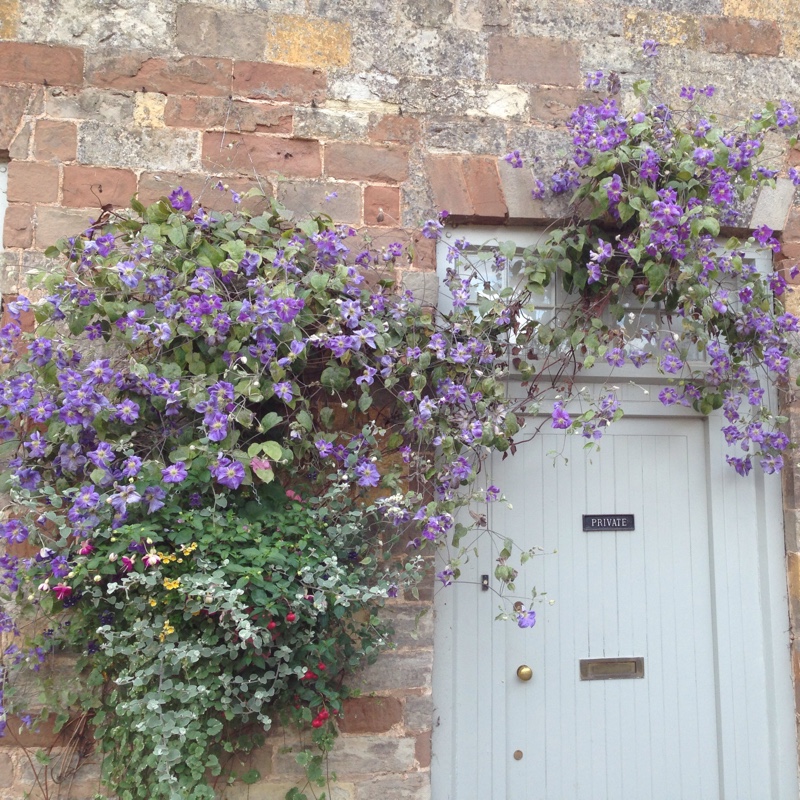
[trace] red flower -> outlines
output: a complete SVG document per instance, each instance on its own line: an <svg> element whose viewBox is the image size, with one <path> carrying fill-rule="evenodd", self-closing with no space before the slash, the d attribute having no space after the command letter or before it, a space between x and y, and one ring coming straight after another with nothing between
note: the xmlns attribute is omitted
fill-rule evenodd
<svg viewBox="0 0 800 800"><path fill-rule="evenodd" d="M302 680L313 680L318 678L318 675L312 671L311 670L307 670L307 671L303 676Z"/></svg>
<svg viewBox="0 0 800 800"><path fill-rule="evenodd" d="M58 600L62 601L70 595L73 591L71 587L65 584L58 584L54 586L53 585L52 590L55 594Z"/></svg>

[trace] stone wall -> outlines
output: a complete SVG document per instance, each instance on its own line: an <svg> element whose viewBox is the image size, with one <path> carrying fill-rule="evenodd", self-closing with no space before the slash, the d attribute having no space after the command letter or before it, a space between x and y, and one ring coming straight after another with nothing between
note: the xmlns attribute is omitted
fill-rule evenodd
<svg viewBox="0 0 800 800"><path fill-rule="evenodd" d="M408 248L401 279L416 289L435 292L433 248L415 229L435 208L447 208L455 221L520 224L540 223L558 216L559 207L531 199L525 170L512 170L501 157L513 148L541 157L544 172L565 155L564 119L584 97L582 74L591 68L619 72L626 98L635 78L653 76L666 97L675 97L682 83L717 85L716 110L737 112L768 97L796 98L800 79L800 39L792 3L777 0L365 0L0 0L0 150L10 158L0 291L11 296L24 285L24 272L42 263L42 250L58 238L80 230L105 207L124 206L135 192L147 203L181 184L211 208L225 201L213 187L220 180L238 190L255 182L298 213L323 209L336 220L356 225L380 244L401 240ZM397 649L363 674L363 696L348 703L334 765L340 779L333 797L364 800L382 796L420 800L428 796L431 714L432 614L424 615L414 636L416 614L430 605L429 599L392 606L400 632ZM281 735L252 759L265 776L257 785L230 790L229 798L282 798L293 766ZM786 180L756 207L756 219L784 232L784 257L800 260L800 205L785 213L793 188ZM796 468L786 470L787 544L794 632L800 629L800 481ZM33 781L24 751L0 739L0 800L16 799ZM97 787L97 767L89 764L59 796L89 797ZM640 42L649 37L663 43L656 67L642 57ZM800 154L776 142L774 159L784 166L800 162ZM793 438L800 441L800 407L788 399ZM800 646L791 635L796 676L800 678ZM44 730L30 744L52 744L55 738Z"/></svg>

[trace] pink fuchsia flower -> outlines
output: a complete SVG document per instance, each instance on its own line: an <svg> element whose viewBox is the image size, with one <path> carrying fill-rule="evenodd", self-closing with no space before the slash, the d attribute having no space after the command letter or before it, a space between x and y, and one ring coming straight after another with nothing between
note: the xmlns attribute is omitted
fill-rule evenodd
<svg viewBox="0 0 800 800"><path fill-rule="evenodd" d="M85 541L79 550L79 554L85 556L90 555L95 549L91 541Z"/></svg>
<svg viewBox="0 0 800 800"><path fill-rule="evenodd" d="M71 595L73 591L71 587L65 584L61 583L52 587L52 590L56 596L58 600L62 601Z"/></svg>
<svg viewBox="0 0 800 800"><path fill-rule="evenodd" d="M143 558L143 563L148 567L155 567L160 563L162 559L155 550L156 549L151 549Z"/></svg>
<svg viewBox="0 0 800 800"><path fill-rule="evenodd" d="M136 558L135 554L131 556L123 556L121 559L123 572L128 572L132 571Z"/></svg>
<svg viewBox="0 0 800 800"><path fill-rule="evenodd" d="M291 489L286 490L286 495L288 499L293 500L298 502L302 502L302 497Z"/></svg>

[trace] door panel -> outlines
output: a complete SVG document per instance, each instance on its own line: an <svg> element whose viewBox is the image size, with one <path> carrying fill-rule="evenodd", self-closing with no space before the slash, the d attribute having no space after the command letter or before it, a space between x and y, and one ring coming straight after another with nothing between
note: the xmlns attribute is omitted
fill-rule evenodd
<svg viewBox="0 0 800 800"><path fill-rule="evenodd" d="M513 800L662 800L719 798L718 700L715 667L705 429L702 419L667 420L626 420L613 426L598 452L585 453L583 439L547 433L520 448L516 456L493 464L490 476L514 505L511 510L498 505L491 509L491 527L524 547L541 546L545 552L524 567L517 584L519 594L527 597L534 586L554 603L537 605L537 626L530 631L494 621L499 598L478 588L481 574L492 574L496 555L483 541L480 558L466 566L464 581L439 593L437 602L437 654L444 626L452 656L452 681L448 690L440 668L434 688L438 719L435 730L434 799L491 798ZM579 659L644 656L644 679L580 681ZM634 513L635 531L583 533L583 513ZM531 665L535 677L525 684L514 675L519 664Z"/></svg>

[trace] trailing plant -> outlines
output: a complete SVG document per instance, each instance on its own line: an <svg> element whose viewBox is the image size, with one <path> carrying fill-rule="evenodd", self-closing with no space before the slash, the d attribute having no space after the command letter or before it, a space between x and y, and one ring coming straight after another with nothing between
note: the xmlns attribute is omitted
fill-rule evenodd
<svg viewBox="0 0 800 800"><path fill-rule="evenodd" d="M262 212L229 212L208 212L181 188L147 208L135 201L128 212L106 216L50 252L58 264L36 278L33 294L8 304L12 320L0 330L0 357L8 367L0 384L0 431L8 467L4 480L15 504L4 526L3 583L16 608L0 620L4 632L25 634L4 655L6 667L40 664L47 652L64 647L80 652L81 689L51 688L44 712L89 708L103 755L105 783L122 798L210 798L228 753L253 747L278 719L310 726L322 752L330 750L349 672L387 644L390 634L376 613L383 600L415 588L424 571L421 549L427 542L443 546L445 564L436 574L444 586L457 579L479 536L490 534L486 504L501 499L499 488L484 484L480 466L491 453L510 454L545 423L594 442L624 413L612 387L590 398L577 389L581 371L607 369L610 387L622 366L657 370L663 378L662 403L691 405L706 415L720 409L734 469L779 471L788 441L766 399L771 385L787 384L798 320L780 306L787 282L781 273L763 275L750 265L739 238L718 239L724 227L741 227L751 193L774 184L776 172L760 162L768 132L793 130L798 118L788 103L771 104L736 127L722 124L698 104L714 90L685 88L680 108L657 101L648 82L634 84L635 109L621 111L619 78L609 76L610 97L580 107L570 120L574 151L546 184L534 174L533 194L572 194L571 216L527 249L507 241L484 247L451 236L446 213L425 223L423 235L448 243L447 306L438 314L395 286L395 268L409 256L398 242L379 252L359 246L356 232L321 215L297 221L272 200ZM511 598L516 575L514 542L501 545L495 577ZM536 615L529 605L499 615L531 628ZM778 250L772 231L761 227L745 244ZM319 760L305 753L310 778L323 780ZM19 321L32 312L36 331L25 334ZM539 412L540 425L522 429L525 415ZM506 160L522 169L524 158L515 150ZM557 289L561 302L544 304Z"/></svg>

